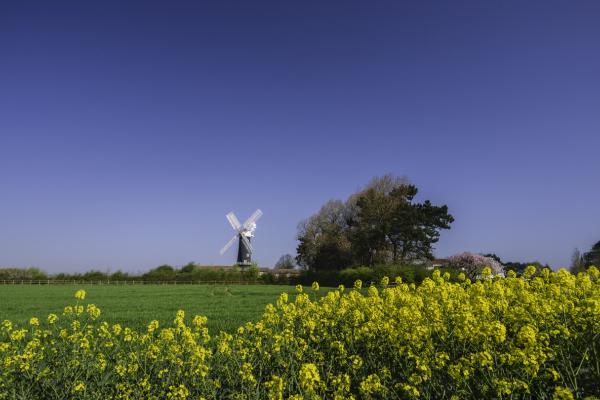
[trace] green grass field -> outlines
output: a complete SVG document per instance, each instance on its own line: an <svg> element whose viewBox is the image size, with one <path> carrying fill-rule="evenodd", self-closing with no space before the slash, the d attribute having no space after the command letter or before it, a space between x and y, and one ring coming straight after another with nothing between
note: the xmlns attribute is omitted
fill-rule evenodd
<svg viewBox="0 0 600 400"><path fill-rule="evenodd" d="M83 289L88 293L84 303L93 303L102 310L102 319L112 323L120 323L138 329L145 329L149 321L156 319L164 323L172 321L177 310L182 309L186 311L187 316L198 315L208 316L209 333L214 334L220 330L233 331L245 322L259 319L267 303L274 303L279 294L284 292L295 293L294 286L256 285L134 285L127 286L75 285L0 285L0 321L8 319L20 325L26 324L31 317L45 318L49 313L61 314L64 306L75 304L74 294L76 290Z"/></svg>

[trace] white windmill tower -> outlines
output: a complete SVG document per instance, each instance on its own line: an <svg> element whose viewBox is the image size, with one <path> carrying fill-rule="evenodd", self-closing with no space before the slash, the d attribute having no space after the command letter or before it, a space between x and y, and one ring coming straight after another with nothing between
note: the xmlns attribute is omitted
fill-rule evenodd
<svg viewBox="0 0 600 400"><path fill-rule="evenodd" d="M257 220L261 217L263 213L259 208L245 221L242 226L233 212L228 213L226 217L229 222L236 233L228 243L219 251L222 256L237 239L238 241L238 247L237 264L241 266L247 266L251 265L251 257L253 250L250 240L254 235Z"/></svg>

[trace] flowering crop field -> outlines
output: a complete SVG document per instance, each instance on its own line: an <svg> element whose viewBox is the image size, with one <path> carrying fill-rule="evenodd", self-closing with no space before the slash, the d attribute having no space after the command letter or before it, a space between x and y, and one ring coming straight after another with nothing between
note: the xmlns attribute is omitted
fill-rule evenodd
<svg viewBox="0 0 600 400"><path fill-rule="evenodd" d="M600 272L594 267L576 276L564 270L553 272L529 267L522 277L492 278L490 269L485 270L480 281L472 282L461 275L458 282L449 282L449 276L436 272L419 286L404 284L398 279L393 287L385 277L379 286L364 288L359 280L352 289L340 287L323 296L317 283L310 291L298 286L296 295L281 294L274 304L267 304L260 319L244 324L233 332L209 332L206 317L188 315L180 309L170 321L153 320L142 330L107 322L105 313L92 303L93 296L80 289L65 310L19 324L6 320L0 327L0 398L29 399L108 399L407 399L412 398L435 399L559 399L590 398L600 395Z"/></svg>
<svg viewBox="0 0 600 400"><path fill-rule="evenodd" d="M110 323L119 323L137 330L143 330L151 320L171 320L177 310L183 309L192 314L201 314L208 317L207 327L213 332L223 330L232 332L245 322L259 319L265 306L275 301L282 292L295 293L295 288L288 286L258 285L129 285L125 286L109 285L0 285L0 321L7 319L19 324L25 324L31 316L39 316L62 312L63 308L71 303L74 291L83 288L96 304L102 305L103 319Z"/></svg>

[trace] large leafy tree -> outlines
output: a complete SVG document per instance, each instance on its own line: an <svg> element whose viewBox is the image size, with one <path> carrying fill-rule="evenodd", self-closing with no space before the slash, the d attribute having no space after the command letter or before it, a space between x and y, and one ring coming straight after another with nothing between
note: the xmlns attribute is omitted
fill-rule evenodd
<svg viewBox="0 0 600 400"><path fill-rule="evenodd" d="M348 235L352 248L353 257L357 263L372 265L376 263L386 262L388 258L388 249L389 235L392 225L392 220L395 209L397 208L396 199L389 194L374 188L368 188L357 196L348 224L349 228Z"/></svg>

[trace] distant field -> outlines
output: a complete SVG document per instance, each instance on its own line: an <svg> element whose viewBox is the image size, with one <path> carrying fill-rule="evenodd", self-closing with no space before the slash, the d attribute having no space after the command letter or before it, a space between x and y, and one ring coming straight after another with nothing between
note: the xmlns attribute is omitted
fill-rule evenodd
<svg viewBox="0 0 600 400"><path fill-rule="evenodd" d="M266 305L275 301L281 292L295 293L295 288L291 286L258 285L161 285L117 286L85 285L0 285L0 321L7 319L19 324L24 324L33 316L44 318L50 313L60 314L66 305L72 305L75 301L73 296L76 290L83 289L87 292L86 303L93 303L102 310L102 319L112 323L120 323L138 329L145 329L149 321L156 319L160 321L172 321L178 309L184 309L188 316L197 314L207 316L209 331L213 334L220 330L233 331L244 322L259 319Z"/></svg>

